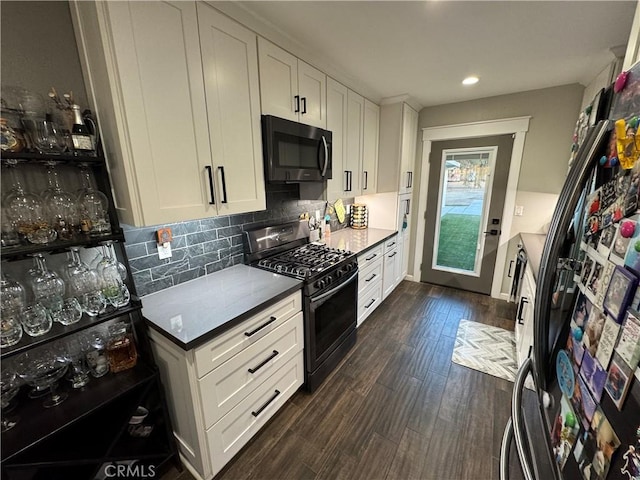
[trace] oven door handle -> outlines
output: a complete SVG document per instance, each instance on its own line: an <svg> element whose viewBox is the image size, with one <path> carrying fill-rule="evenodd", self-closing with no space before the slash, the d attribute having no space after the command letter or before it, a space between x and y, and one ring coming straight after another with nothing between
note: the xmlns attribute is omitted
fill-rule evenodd
<svg viewBox="0 0 640 480"><path fill-rule="evenodd" d="M316 302L321 300L339 291L347 286L354 281L357 277L359 273L357 269L349 278L349 279L344 282L337 287L316 297L311 297L311 302Z"/></svg>

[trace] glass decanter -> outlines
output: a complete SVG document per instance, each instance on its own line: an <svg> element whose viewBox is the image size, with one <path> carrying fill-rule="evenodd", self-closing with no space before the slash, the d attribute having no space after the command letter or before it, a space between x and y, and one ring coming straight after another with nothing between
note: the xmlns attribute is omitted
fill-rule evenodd
<svg viewBox="0 0 640 480"><path fill-rule="evenodd" d="M66 266L67 288L67 294L78 299L83 311L91 316L95 316L102 312L106 309L107 301L101 290L101 286L100 279L97 272L86 265L81 260L78 247L74 247L68 254L68 262Z"/></svg>
<svg viewBox="0 0 640 480"><path fill-rule="evenodd" d="M35 254L34 259L37 265L36 271L30 271L31 276L30 281L35 301L40 303L49 310L53 311L61 308L65 293L65 283L54 271L48 270L44 256L41 254Z"/></svg>
<svg viewBox="0 0 640 480"><path fill-rule="evenodd" d="M115 258L110 244L102 246L102 260L99 261L96 269L100 277L103 293L107 299L116 309L127 305L130 300L130 293L127 287L123 282L119 267L119 263Z"/></svg>
<svg viewBox="0 0 640 480"><path fill-rule="evenodd" d="M0 424L2 433L9 430L15 426L19 419L17 416L6 417L5 413L9 408L11 400L15 397L19 390L20 384L16 372L9 369L3 368L0 378L0 407L2 412L2 416Z"/></svg>
<svg viewBox="0 0 640 480"><path fill-rule="evenodd" d="M8 171L11 180L12 186L9 192L3 199L2 204L6 208L5 212L9 219L13 224L20 238L25 241L36 244L46 244L56 239L56 233L46 220L44 214L42 201L39 196L25 191L23 181L17 167L17 161L13 159L7 159Z"/></svg>
<svg viewBox="0 0 640 480"><path fill-rule="evenodd" d="M72 195L61 188L55 163L51 162L46 165L47 173L48 187L42 194L46 217L56 232L59 239L64 240L71 240L76 232L79 230L79 221L76 202Z"/></svg>
<svg viewBox="0 0 640 480"><path fill-rule="evenodd" d="M1 297L0 310L0 347L8 347L16 344L21 340L23 333L20 318L26 303L26 297L24 288L16 281L12 279L3 272L0 282L0 293Z"/></svg>
<svg viewBox="0 0 640 480"><path fill-rule="evenodd" d="M115 373L132 368L137 364L137 351L133 337L128 331L126 322L119 322L109 326L109 339L106 350L109 363L110 370Z"/></svg>
<svg viewBox="0 0 640 480"><path fill-rule="evenodd" d="M81 169L82 188L78 197L77 202L80 219L80 226L83 233L93 236L98 236L109 235L111 232L111 227L108 210L109 204L107 197L101 192L94 189L91 180L89 169L84 164Z"/></svg>

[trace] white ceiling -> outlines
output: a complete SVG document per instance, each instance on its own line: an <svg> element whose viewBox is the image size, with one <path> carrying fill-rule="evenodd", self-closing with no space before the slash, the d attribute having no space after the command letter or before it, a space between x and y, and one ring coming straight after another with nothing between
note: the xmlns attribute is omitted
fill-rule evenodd
<svg viewBox="0 0 640 480"><path fill-rule="evenodd" d="M572 83L588 84L615 57L609 49L626 45L636 6L636 1L553 1L440 1L271 1L233 2L247 14L259 19L287 41L290 51L331 74L376 101L389 97L407 94L424 107ZM462 78L472 74L480 77L480 83L470 87L461 85Z"/></svg>

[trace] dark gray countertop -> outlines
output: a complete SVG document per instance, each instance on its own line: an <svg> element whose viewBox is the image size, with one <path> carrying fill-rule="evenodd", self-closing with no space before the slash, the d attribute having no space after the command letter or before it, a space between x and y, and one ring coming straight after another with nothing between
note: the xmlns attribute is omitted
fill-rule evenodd
<svg viewBox="0 0 640 480"><path fill-rule="evenodd" d="M527 254L527 262L531 267L534 278L537 281L538 274L545 242L546 240L546 234L520 233L523 246Z"/></svg>
<svg viewBox="0 0 640 480"><path fill-rule="evenodd" d="M291 294L302 287L302 281L244 265L237 265L218 272L195 279L155 293L142 298L143 314L149 325L177 345L186 350L196 347L236 324Z"/></svg>

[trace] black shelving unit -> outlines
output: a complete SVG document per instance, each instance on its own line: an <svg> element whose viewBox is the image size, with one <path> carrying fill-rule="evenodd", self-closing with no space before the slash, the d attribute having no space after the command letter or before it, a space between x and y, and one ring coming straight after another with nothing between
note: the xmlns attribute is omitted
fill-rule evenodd
<svg viewBox="0 0 640 480"><path fill-rule="evenodd" d="M79 165L89 168L97 189L107 196L110 207L109 212L112 234L98 237L78 235L71 240L55 241L45 245L20 245L1 248L0 255L3 265L22 270L29 269L31 256L40 253L50 257L63 254L73 247L97 247L107 242L112 242L119 261L125 265L128 275L127 285L131 294L131 302L127 306L117 309L110 308L104 313L95 317L84 316L76 324L65 326L55 323L49 333L39 337L23 336L19 343L11 347L0 348L0 361L11 361L24 353L107 322L126 321L130 323L138 349L138 363L133 369L92 379L84 388L73 390L64 380L60 380L60 388L68 393L68 397L63 403L48 409L43 407L43 398L30 399L24 386L12 403L16 407L7 415L20 417L18 423L1 436L1 478L6 479L93 479L108 464L134 461L141 466L158 472L167 462L172 462L181 469L162 385L153 357L141 312L142 305L137 296L124 246L124 234L117 219L106 162L104 156L46 155L27 152L13 153L1 152L0 161L18 160L18 168L37 169L53 162L69 168ZM153 432L146 438L132 437L128 431L128 422L138 406L144 406L150 412L144 424L153 425Z"/></svg>

